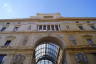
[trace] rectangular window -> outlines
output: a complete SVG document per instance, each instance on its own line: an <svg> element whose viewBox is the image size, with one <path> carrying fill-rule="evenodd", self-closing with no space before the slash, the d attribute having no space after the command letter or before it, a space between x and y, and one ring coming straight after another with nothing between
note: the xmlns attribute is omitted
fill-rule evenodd
<svg viewBox="0 0 96 64"><path fill-rule="evenodd" d="M95 26L91 25L93 26L89 26L94 30L96 30Z"/></svg>
<svg viewBox="0 0 96 64"><path fill-rule="evenodd" d="M4 45L4 46L8 46L11 42L11 40L7 40L5 44Z"/></svg>
<svg viewBox="0 0 96 64"><path fill-rule="evenodd" d="M5 27L8 28L10 23L6 23Z"/></svg>
<svg viewBox="0 0 96 64"><path fill-rule="evenodd" d="M42 25L37 26L39 27L39 30L42 30Z"/></svg>
<svg viewBox="0 0 96 64"><path fill-rule="evenodd" d="M88 60L86 55L82 53L80 53L76 54L76 57L75 57L78 64L88 64Z"/></svg>
<svg viewBox="0 0 96 64"><path fill-rule="evenodd" d="M47 25L47 30L50 30L50 25Z"/></svg>
<svg viewBox="0 0 96 64"><path fill-rule="evenodd" d="M89 44L93 44L93 43L92 39L86 39L88 43Z"/></svg>
<svg viewBox="0 0 96 64"><path fill-rule="evenodd" d="M57 31L59 30L59 26L57 25L55 25L56 32Z"/></svg>
<svg viewBox="0 0 96 64"><path fill-rule="evenodd" d="M2 27L1 32L5 30L6 28L7 27Z"/></svg>
<svg viewBox="0 0 96 64"><path fill-rule="evenodd" d="M1 32L5 30L7 28L8 28L10 23L6 23L6 25L2 27Z"/></svg>
<svg viewBox="0 0 96 64"><path fill-rule="evenodd" d="M3 59L5 55L6 57L6 54L0 54L0 64L3 64Z"/></svg>
<svg viewBox="0 0 96 64"><path fill-rule="evenodd" d="M51 25L51 29L54 30L54 25Z"/></svg>
<svg viewBox="0 0 96 64"><path fill-rule="evenodd" d="M78 26L80 30L84 30L83 26Z"/></svg>
<svg viewBox="0 0 96 64"><path fill-rule="evenodd" d="M43 25L43 30L46 30L46 25Z"/></svg>
<svg viewBox="0 0 96 64"><path fill-rule="evenodd" d="M14 27L13 31L17 31L19 27L17 26L15 27Z"/></svg>
<svg viewBox="0 0 96 64"><path fill-rule="evenodd" d="M59 31L60 29L60 25L37 25L37 29L39 30L46 31Z"/></svg>

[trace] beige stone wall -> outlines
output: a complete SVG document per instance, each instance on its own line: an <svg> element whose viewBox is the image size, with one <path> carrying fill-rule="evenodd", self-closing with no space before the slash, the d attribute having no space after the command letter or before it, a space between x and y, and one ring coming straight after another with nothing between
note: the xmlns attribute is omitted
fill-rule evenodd
<svg viewBox="0 0 96 64"><path fill-rule="evenodd" d="M64 50L68 47L73 46L74 48L74 46L70 40L69 41L69 37L70 35L74 36L78 47L78 45L88 45L88 43L84 37L82 36L87 35L91 35L92 37L93 42L96 44L96 31L90 28L91 27L89 26L94 24L95 28L96 26L96 21L91 21L89 25L86 21L79 21L79 23L77 23L74 21L67 21L63 20L57 21L59 20L53 21L47 21L49 20L51 19L46 19L48 20L37 21L31 20L33 21L22 21L24 20L20 21L7 21L9 20L2 22L1 20L0 23L0 31L4 25L9 22L9 27L8 27L2 32L0 32L0 54L6 54L8 55L3 58L4 64L12 64L13 62L13 57L17 54L24 54L26 58L25 57L24 64L34 64L34 57L33 59L34 52L34 48L36 44L40 39L48 37L52 37L56 38L61 41L59 42L57 43L61 46L62 50ZM59 24L60 26L60 31L38 31L37 29L37 25L56 25L54 24ZM66 56L66 60L68 64L74 64L76 63L75 59L71 59L74 58L74 53L71 54L70 51L66 51L68 52L65 52ZM12 40L9 46L7 47L3 47L1 46L5 46L4 45L7 40ZM19 26L18 31L14 32L13 30L16 25L20 25L20 28ZM78 27L78 25L82 25L84 28L84 29L82 32ZM40 19L44 19L43 18L44 15L40 14L37 16L40 18L39 16L42 15L41 17L43 17ZM54 19L62 16L59 15L56 15L54 18ZM69 28L67 27L65 26L69 26ZM55 40L54 38L53 40Z"/></svg>
<svg viewBox="0 0 96 64"><path fill-rule="evenodd" d="M69 22L71 22L71 21L67 21L68 23L65 22L65 21L53 21L53 22L47 22L47 20L45 22L42 22L40 21L40 22L28 22L26 21L26 22L20 22L20 24L18 24L18 22L17 23L16 22L9 22L10 23L9 26L4 30L5 32L10 32L11 31L12 32L15 26L17 25L20 25L20 27L18 28L18 30L17 30L18 32L23 32L24 30L25 32L32 31L34 32L34 31L37 31L37 25L55 25L55 24L59 24L60 25L61 31L65 31L65 30L77 31L80 30L78 27L79 25L82 25L84 29L84 30L88 30L88 31L93 30L92 28L90 28L90 25L94 24L95 27L96 27L96 24L94 24L95 23L95 21L93 21L94 23L90 23L89 25L88 23L74 23L72 22L72 23L69 23ZM2 23L0 23L0 31L4 25ZM8 23L8 22L5 22L5 24ZM69 26L69 29L66 26ZM85 22L85 21L81 21L81 22ZM31 29L28 28L31 27ZM75 22L75 21L74 22Z"/></svg>

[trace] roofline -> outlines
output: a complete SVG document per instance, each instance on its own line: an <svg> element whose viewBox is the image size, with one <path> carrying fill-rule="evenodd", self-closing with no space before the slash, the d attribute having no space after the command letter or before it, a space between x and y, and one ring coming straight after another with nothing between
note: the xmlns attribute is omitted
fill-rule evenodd
<svg viewBox="0 0 96 64"><path fill-rule="evenodd" d="M26 18L14 19L0 19L0 22L4 21L2 22L6 21L4 22L8 21L6 22L12 22L10 21L14 22L17 21L15 22L20 21L33 21L31 22L38 21L47 21L45 20L50 21L96 21L96 17L58 17L60 18L52 19L37 19L39 18L35 19L31 18Z"/></svg>

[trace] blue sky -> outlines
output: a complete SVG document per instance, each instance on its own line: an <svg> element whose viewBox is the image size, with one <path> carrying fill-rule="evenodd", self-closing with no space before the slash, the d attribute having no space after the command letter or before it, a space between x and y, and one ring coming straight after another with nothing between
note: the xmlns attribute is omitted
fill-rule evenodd
<svg viewBox="0 0 96 64"><path fill-rule="evenodd" d="M15 18L25 18L31 16L35 16L37 12L38 13L55 13L60 12L62 16L67 17L96 17L96 0L0 0L0 19L4 19Z"/></svg>

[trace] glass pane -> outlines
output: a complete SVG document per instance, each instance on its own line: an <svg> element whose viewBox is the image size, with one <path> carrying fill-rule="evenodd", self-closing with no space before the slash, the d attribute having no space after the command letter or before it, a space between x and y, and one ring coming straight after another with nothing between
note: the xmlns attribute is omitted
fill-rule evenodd
<svg viewBox="0 0 96 64"><path fill-rule="evenodd" d="M0 54L0 63L2 63L4 56L7 56L4 54Z"/></svg>
<svg viewBox="0 0 96 64"><path fill-rule="evenodd" d="M83 27L84 26L78 26L80 30L84 30Z"/></svg>
<svg viewBox="0 0 96 64"><path fill-rule="evenodd" d="M75 55L77 56L75 57L77 61L77 63L89 64L88 63L87 56L83 53L79 53Z"/></svg>
<svg viewBox="0 0 96 64"><path fill-rule="evenodd" d="M59 26L57 25L55 25L55 29L58 31L59 30Z"/></svg>
<svg viewBox="0 0 96 64"><path fill-rule="evenodd" d="M47 25L47 29L50 30L50 25Z"/></svg>
<svg viewBox="0 0 96 64"><path fill-rule="evenodd" d="M5 30L6 28L7 27L3 27L1 30L1 32Z"/></svg>
<svg viewBox="0 0 96 64"><path fill-rule="evenodd" d="M54 25L51 25L51 29L54 30Z"/></svg>
<svg viewBox="0 0 96 64"><path fill-rule="evenodd" d="M39 30L42 30L42 25L39 25Z"/></svg>
<svg viewBox="0 0 96 64"><path fill-rule="evenodd" d="M44 25L43 28L43 30L46 30L46 25Z"/></svg>
<svg viewBox="0 0 96 64"><path fill-rule="evenodd" d="M93 29L96 30L95 26L89 26Z"/></svg>
<svg viewBox="0 0 96 64"><path fill-rule="evenodd" d="M36 64L54 64L51 62L55 62L56 60L57 55L59 50L59 46L55 45L56 44L50 43L48 44L47 42L46 44L42 44L38 46L37 47L35 51L36 53L35 52L36 61L38 61L38 63ZM45 59L46 59L46 60L45 61Z"/></svg>
<svg viewBox="0 0 96 64"><path fill-rule="evenodd" d="M7 40L5 44L4 45L4 46L8 46L11 42L11 40Z"/></svg>
<svg viewBox="0 0 96 64"><path fill-rule="evenodd" d="M42 60L37 63L38 64L53 64L51 61L47 60Z"/></svg>

